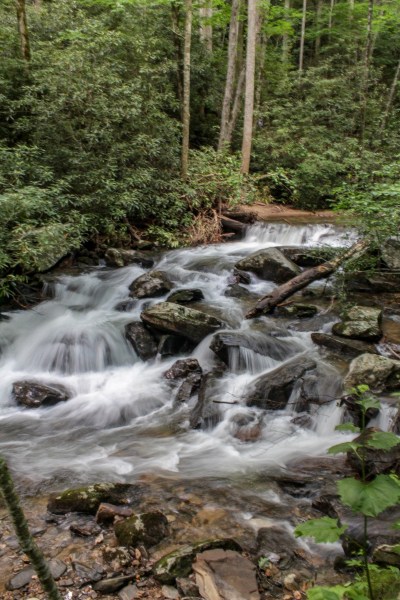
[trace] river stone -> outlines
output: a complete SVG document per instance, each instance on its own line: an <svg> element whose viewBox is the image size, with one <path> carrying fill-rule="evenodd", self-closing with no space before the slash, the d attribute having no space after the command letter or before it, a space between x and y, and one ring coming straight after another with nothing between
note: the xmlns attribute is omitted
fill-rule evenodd
<svg viewBox="0 0 400 600"><path fill-rule="evenodd" d="M392 270L400 270L400 237L391 237L381 246L381 255L387 267Z"/></svg>
<svg viewBox="0 0 400 600"><path fill-rule="evenodd" d="M191 373L202 373L201 367L197 359L193 358L186 359L178 359L164 374L165 379L176 379L186 377Z"/></svg>
<svg viewBox="0 0 400 600"><path fill-rule="evenodd" d="M400 292L400 273L396 273L380 271L375 271L374 273L370 274L362 272L348 274L345 278L346 289L350 291L355 291L365 293L393 293Z"/></svg>
<svg viewBox="0 0 400 600"><path fill-rule="evenodd" d="M191 353L194 348L196 344L195 344L186 338L182 336L167 334L169 335L162 335L158 347L158 354L163 358L176 356L178 354L187 354Z"/></svg>
<svg viewBox="0 0 400 600"><path fill-rule="evenodd" d="M75 560L72 564L74 569L78 576L82 580L82 584L92 583L100 581L105 574L105 570L100 564L94 563L89 565Z"/></svg>
<svg viewBox="0 0 400 600"><path fill-rule="evenodd" d="M62 386L58 384L52 385L45 385L32 381L18 381L13 384L12 394L16 402L21 405L31 408L38 408L42 406L52 406L60 402L66 402L69 398L69 392Z"/></svg>
<svg viewBox="0 0 400 600"><path fill-rule="evenodd" d="M138 499L142 494L141 487L127 484L107 483L102 483L80 488L67 490L58 495L50 497L47 508L51 512L57 514L65 514L71 512L77 512L95 515L101 503L105 502L112 504L128 504Z"/></svg>
<svg viewBox="0 0 400 600"><path fill-rule="evenodd" d="M254 302L257 298L256 295L251 292L247 289L240 285L235 283L227 287L224 292L224 296L229 297L240 299L244 300L254 298Z"/></svg>
<svg viewBox="0 0 400 600"><path fill-rule="evenodd" d="M30 567L26 567L11 578L8 582L6 586L6 590L12 591L20 589L24 587L29 584L32 578L35 573L34 569Z"/></svg>
<svg viewBox="0 0 400 600"><path fill-rule="evenodd" d="M140 276L132 282L129 288L130 292L130 296L138 298L147 298L161 296L165 294L171 290L173 286L168 277L164 272L158 270L154 270Z"/></svg>
<svg viewBox="0 0 400 600"><path fill-rule="evenodd" d="M163 584L174 584L177 578L186 577L192 572L192 564L197 554L207 550L218 548L235 550L240 552L242 550L239 544L235 540L229 539L220 539L200 541L192 545L186 545L164 556L155 563L153 567L153 574L156 580Z"/></svg>
<svg viewBox="0 0 400 600"><path fill-rule="evenodd" d="M256 576L256 569L254 564L237 552L230 550L214 549L209 550L197 555L196 561L193 565L193 569L196 575L196 583L199 589L201 597L205 600L259 600L260 598Z"/></svg>
<svg viewBox="0 0 400 600"><path fill-rule="evenodd" d="M182 336L190 340L195 343L199 343L203 338L224 326L222 322L216 318L197 310L169 302L161 302L149 308L141 313L141 319L147 324L157 330Z"/></svg>
<svg viewBox="0 0 400 600"><path fill-rule="evenodd" d="M117 506L112 504L106 503L101 503L97 511L96 516L96 522L99 523L105 524L113 522L115 517L129 517L133 515L133 511L131 508L124 506Z"/></svg>
<svg viewBox="0 0 400 600"><path fill-rule="evenodd" d="M344 314L342 322L334 324L332 331L335 334L344 337L364 340L369 341L378 341L382 335L382 331L380 325L382 314L382 310L374 307L354 306Z"/></svg>
<svg viewBox="0 0 400 600"><path fill-rule="evenodd" d="M140 592L136 585L128 585L121 590L118 595L119 600L134 600L142 595L142 592Z"/></svg>
<svg viewBox="0 0 400 600"><path fill-rule="evenodd" d="M283 246L278 249L283 253L285 257L289 259L299 266L304 267L314 267L331 260L340 254L345 249L328 246L313 248L309 248L288 246Z"/></svg>
<svg viewBox="0 0 400 600"><path fill-rule="evenodd" d="M298 356L293 359L257 378L251 386L246 398L246 404L267 410L280 410L285 408L296 383L306 372L315 368L316 364L312 359L302 356Z"/></svg>
<svg viewBox="0 0 400 600"><path fill-rule="evenodd" d="M290 304L278 306L275 312L278 316L282 316L290 318L311 318L315 316L318 312L317 306L308 304L298 303L292 303Z"/></svg>
<svg viewBox="0 0 400 600"><path fill-rule="evenodd" d="M138 264L145 268L150 268L154 265L154 260L145 253L137 250L129 250L118 248L108 248L105 253L105 260L107 265L114 267L122 267L131 264Z"/></svg>
<svg viewBox="0 0 400 600"><path fill-rule="evenodd" d="M374 345L361 341L343 338L341 337L323 333L313 332L311 336L312 341L316 344L327 348L333 352L342 355L344 354L350 357L355 357L365 353L377 354L377 351Z"/></svg>
<svg viewBox="0 0 400 600"><path fill-rule="evenodd" d="M133 322L125 325L125 336L132 346L138 356L144 361L154 358L157 354L158 345L154 337L142 322Z"/></svg>
<svg viewBox="0 0 400 600"><path fill-rule="evenodd" d="M363 354L352 360L348 373L344 380L345 389L349 389L355 386L364 384L369 386L374 391L395 390L400 388L400 361L396 361L383 356L368 354Z"/></svg>
<svg viewBox="0 0 400 600"><path fill-rule="evenodd" d="M189 419L190 428L195 429L203 427L212 427L217 425L220 419L220 414L218 404L213 401L220 394L218 386L216 386L218 380L221 375L221 371L217 369L208 373L202 378L198 394L198 399L191 412Z"/></svg>
<svg viewBox="0 0 400 600"><path fill-rule="evenodd" d="M204 295L201 289L181 289L183 290L178 290L171 293L167 298L167 302L174 302L178 304L184 304L199 301L204 299Z"/></svg>
<svg viewBox="0 0 400 600"><path fill-rule="evenodd" d="M129 575L121 576L105 579L99 581L93 585L93 589L103 594L112 594L118 591L131 581L135 579L135 575Z"/></svg>
<svg viewBox="0 0 400 600"><path fill-rule="evenodd" d="M275 248L269 248L253 253L240 261L234 266L238 269L253 272L263 279L273 281L277 283L283 283L289 280L299 274L301 270L296 264L285 257L282 252Z"/></svg>
<svg viewBox="0 0 400 600"><path fill-rule="evenodd" d="M164 514L158 511L155 511L132 516L115 524L114 529L118 542L121 546L134 547L142 544L146 547L150 547L157 544L168 535L169 530L168 525L168 521Z"/></svg>

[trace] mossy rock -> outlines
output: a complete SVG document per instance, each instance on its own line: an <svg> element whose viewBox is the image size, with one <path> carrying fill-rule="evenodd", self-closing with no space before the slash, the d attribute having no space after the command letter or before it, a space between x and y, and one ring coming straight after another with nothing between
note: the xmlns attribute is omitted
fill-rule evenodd
<svg viewBox="0 0 400 600"><path fill-rule="evenodd" d="M167 519L164 514L158 511L134 515L126 519L115 524L114 530L119 544L123 546L128 546L135 547L142 543L146 547L150 547L157 544L168 535L169 531Z"/></svg>
<svg viewBox="0 0 400 600"><path fill-rule="evenodd" d="M218 548L226 550L235 550L240 552L242 550L240 546L235 540L227 538L228 539L218 539L201 541L194 544L184 546L173 552L166 555L156 562L153 568L153 574L156 580L164 584L173 584L178 577L186 577L192 572L192 563L194 562L196 555L204 551Z"/></svg>
<svg viewBox="0 0 400 600"><path fill-rule="evenodd" d="M50 512L57 514L65 514L71 512L78 512L88 514L96 514L97 510L101 503L120 504L129 504L141 495L141 491L138 487L126 484L102 483L80 488L66 490L60 494L50 498L47 507Z"/></svg>
<svg viewBox="0 0 400 600"><path fill-rule="evenodd" d="M292 304L283 305L277 307L276 312L279 316L295 318L300 318L298 319L307 318L311 318L315 316L318 312L317 306L309 304L299 303L294 303Z"/></svg>

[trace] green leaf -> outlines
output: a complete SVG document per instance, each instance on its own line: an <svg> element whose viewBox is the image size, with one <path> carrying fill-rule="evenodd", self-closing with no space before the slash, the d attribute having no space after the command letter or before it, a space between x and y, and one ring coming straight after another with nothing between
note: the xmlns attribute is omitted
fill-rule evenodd
<svg viewBox="0 0 400 600"><path fill-rule="evenodd" d="M367 437L365 444L369 447L377 449L385 450L389 450L399 444L400 444L400 438L394 434L389 432L376 432Z"/></svg>
<svg viewBox="0 0 400 600"><path fill-rule="evenodd" d="M358 433L360 432L360 428L355 426L353 423L343 423L345 424L337 425L334 430L348 432Z"/></svg>
<svg viewBox="0 0 400 600"><path fill-rule="evenodd" d="M368 409L380 409L381 405L380 401L378 399L373 396L366 396L357 400L356 403L360 405L363 409L365 413Z"/></svg>
<svg viewBox="0 0 400 600"><path fill-rule="evenodd" d="M343 526L339 526L337 520L329 517L323 517L319 519L313 519L301 524L296 527L294 532L296 537L305 536L314 538L316 542L323 543L334 542L338 541L347 528L347 525Z"/></svg>
<svg viewBox="0 0 400 600"><path fill-rule="evenodd" d="M333 446L328 449L328 453L331 454L345 453L351 451L355 452L362 445L355 442L345 442Z"/></svg>
<svg viewBox="0 0 400 600"><path fill-rule="evenodd" d="M374 517L378 515L387 508L396 504L400 499L400 481L396 476L390 475L378 475L372 482L364 483L354 478L346 478L338 482L338 489L342 502L357 512L360 512L365 515Z"/></svg>
<svg viewBox="0 0 400 600"><path fill-rule="evenodd" d="M258 566L260 569L264 569L265 568L270 564L270 560L267 557L263 556L259 558L258 562Z"/></svg>
<svg viewBox="0 0 400 600"><path fill-rule="evenodd" d="M338 585L333 587L328 588L322 587L315 587L307 591L307 596L308 600L342 600L347 589L343 586Z"/></svg>

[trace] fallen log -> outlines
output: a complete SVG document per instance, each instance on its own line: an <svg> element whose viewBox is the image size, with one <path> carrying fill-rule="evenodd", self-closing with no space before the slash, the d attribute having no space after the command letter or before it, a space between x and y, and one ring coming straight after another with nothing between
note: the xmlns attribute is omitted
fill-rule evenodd
<svg viewBox="0 0 400 600"><path fill-rule="evenodd" d="M245 224L241 222L228 217L224 215L220 215L220 221L223 228L223 229L237 233L242 233L246 230L246 226Z"/></svg>
<svg viewBox="0 0 400 600"><path fill-rule="evenodd" d="M267 314L273 311L275 307L298 291L304 288L312 282L321 279L325 278L335 271L338 267L351 258L356 258L364 253L370 244L365 240L357 242L343 254L329 261L306 270L278 287L266 296L262 297L250 311L246 315L246 319L254 318L263 314Z"/></svg>

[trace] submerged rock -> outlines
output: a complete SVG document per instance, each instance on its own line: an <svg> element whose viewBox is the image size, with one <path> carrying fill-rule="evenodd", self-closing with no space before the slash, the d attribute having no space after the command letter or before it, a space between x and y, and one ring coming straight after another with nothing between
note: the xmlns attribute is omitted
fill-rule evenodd
<svg viewBox="0 0 400 600"><path fill-rule="evenodd" d="M400 361L396 361L383 356L371 354L363 354L352 360L348 373L344 380L344 385L347 390L358 385L368 385L374 391L393 390L400 389Z"/></svg>
<svg viewBox="0 0 400 600"><path fill-rule="evenodd" d="M355 306L344 314L342 322L335 324L332 329L334 334L344 337L370 341L378 341L382 335L380 323L382 315L382 310L373 307Z"/></svg>
<svg viewBox="0 0 400 600"><path fill-rule="evenodd" d="M125 336L132 346L138 356L144 361L154 358L157 354L158 345L154 337L142 322L133 322L125 325Z"/></svg>
<svg viewBox="0 0 400 600"><path fill-rule="evenodd" d="M350 357L355 357L365 353L377 354L377 351L374 345L361 341L343 338L338 336L317 332L311 334L312 341L316 344L327 348L333 352L342 355L344 354Z"/></svg>
<svg viewBox="0 0 400 600"><path fill-rule="evenodd" d="M142 275L133 281L129 287L130 295L140 299L161 296L165 294L171 290L173 286L168 277L163 271L154 270Z"/></svg>
<svg viewBox="0 0 400 600"><path fill-rule="evenodd" d="M45 385L30 381L18 381L13 384L12 391L12 396L18 404L31 408L38 408L42 406L51 406L60 402L64 402L68 400L70 396L68 391L62 386L58 384L52 385Z"/></svg>
<svg viewBox="0 0 400 600"><path fill-rule="evenodd" d="M180 354L189 354L194 348L196 344L192 342L186 338L182 336L167 334L169 335L162 335L160 339L158 347L158 351L159 355L163 358L170 357Z"/></svg>
<svg viewBox="0 0 400 600"><path fill-rule="evenodd" d="M286 258L282 252L275 248L269 248L255 252L236 263L235 267L240 270L255 272L260 278L278 283L283 283L299 274L301 270L295 263Z"/></svg>
<svg viewBox="0 0 400 600"><path fill-rule="evenodd" d="M119 505L129 504L141 498L142 492L141 487L127 484L106 483L102 483L85 487L67 490L58 495L50 497L47 508L51 512L57 514L65 514L71 512L77 512L91 514L95 515L101 503L107 503Z"/></svg>
<svg viewBox="0 0 400 600"><path fill-rule="evenodd" d="M114 529L118 542L121 546L135 547L142 544L146 547L154 546L167 536L169 532L168 521L164 514L158 511L134 515L122 521L116 523Z"/></svg>
<svg viewBox="0 0 400 600"><path fill-rule="evenodd" d="M195 343L199 343L203 338L221 328L224 324L218 319L200 311L169 302L161 302L142 312L141 319L147 324L160 331L179 335L188 339Z"/></svg>
<svg viewBox="0 0 400 600"><path fill-rule="evenodd" d="M186 545L164 556L153 565L153 574L156 580L164 584L174 584L177 578L186 577L192 572L192 564L197 554L207 550L218 548L229 550L241 551L240 545L235 541L231 539L216 539L214 540L207 540L198 542L192 545Z"/></svg>
<svg viewBox="0 0 400 600"><path fill-rule="evenodd" d="M131 264L138 264L145 268L151 268L155 262L147 253L136 250L128 250L120 248L108 248L105 254L105 261L108 266L117 267L122 267Z"/></svg>
<svg viewBox="0 0 400 600"><path fill-rule="evenodd" d="M179 304L187 304L187 303L199 301L204 299L204 295L201 289L182 289L171 293L167 298L167 302L173 302Z"/></svg>

